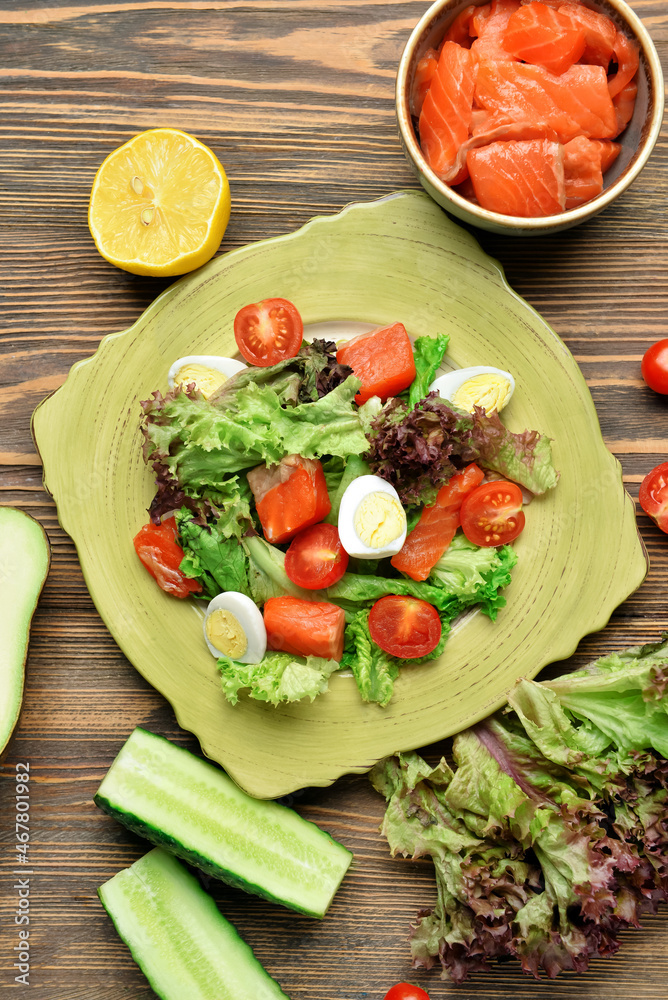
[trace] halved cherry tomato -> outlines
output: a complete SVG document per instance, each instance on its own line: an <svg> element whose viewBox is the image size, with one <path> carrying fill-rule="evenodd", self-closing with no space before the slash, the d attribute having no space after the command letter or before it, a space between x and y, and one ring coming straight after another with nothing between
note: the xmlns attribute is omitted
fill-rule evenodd
<svg viewBox="0 0 668 1000"><path fill-rule="evenodd" d="M402 982L392 987L385 996L384 1000L429 1000L429 995L419 987L408 983Z"/></svg>
<svg viewBox="0 0 668 1000"><path fill-rule="evenodd" d="M371 331L357 336L342 346L337 352L337 363L351 366L354 373L362 382L361 389L355 397L356 403L361 404L373 396L379 396L384 402L388 397L396 395L409 386L415 378L416 372L411 342L402 323L395 323L390 326Z"/></svg>
<svg viewBox="0 0 668 1000"><path fill-rule="evenodd" d="M345 619L345 613L342 608L327 602L309 601L293 597L286 596L268 599L264 606L264 621L267 632L268 648L304 656L312 655L331 659L340 660L343 654Z"/></svg>
<svg viewBox="0 0 668 1000"><path fill-rule="evenodd" d="M659 394L668 394L668 339L662 339L654 344L645 352L641 364L641 374L647 386Z"/></svg>
<svg viewBox="0 0 668 1000"><path fill-rule="evenodd" d="M257 512L266 539L273 543L281 543L294 537L300 530L322 520L331 511L331 504L321 463L317 460L305 459L298 455L285 456L277 466L259 466L247 473L247 479L255 498Z"/></svg>
<svg viewBox="0 0 668 1000"><path fill-rule="evenodd" d="M345 572L349 561L349 556L341 543L337 526L327 523L319 523L306 528L297 534L291 543L286 553L284 566L287 576L300 587L315 590L328 587L339 581Z"/></svg>
<svg viewBox="0 0 668 1000"><path fill-rule="evenodd" d="M246 361L256 366L267 367L294 356L298 353L303 337L303 322L297 309L290 301L280 298L272 298L245 306L236 315L234 321L234 335L238 348Z"/></svg>
<svg viewBox="0 0 668 1000"><path fill-rule="evenodd" d="M668 533L668 462L664 462L650 471L641 484L639 494L639 501L642 508L655 522L661 530Z"/></svg>
<svg viewBox="0 0 668 1000"><path fill-rule="evenodd" d="M465 497L460 510L462 530L467 538L476 545L487 547L499 546L512 541L519 536L525 525L525 517L522 507L522 492L516 484L505 481L494 481L478 487Z"/></svg>
<svg viewBox="0 0 668 1000"><path fill-rule="evenodd" d="M460 508L465 496L482 482L485 474L473 463L462 472L455 475L441 489L434 504L424 508L417 524L407 536L403 548L390 560L393 566L413 579L418 581L427 579L432 569L449 546L460 523Z"/></svg>
<svg viewBox="0 0 668 1000"><path fill-rule="evenodd" d="M388 595L375 602L370 611L368 621L369 632L373 641L386 652L403 659L411 659L428 655L437 646L441 636L442 627L440 617L436 609L426 601L408 596Z"/></svg>
<svg viewBox="0 0 668 1000"><path fill-rule="evenodd" d="M173 518L168 518L158 525L151 523L143 526L134 538L134 547L142 563L164 591L176 597L183 598L202 591L202 585L196 580L185 576L179 569L180 564L184 557L184 551L176 541L176 526Z"/></svg>

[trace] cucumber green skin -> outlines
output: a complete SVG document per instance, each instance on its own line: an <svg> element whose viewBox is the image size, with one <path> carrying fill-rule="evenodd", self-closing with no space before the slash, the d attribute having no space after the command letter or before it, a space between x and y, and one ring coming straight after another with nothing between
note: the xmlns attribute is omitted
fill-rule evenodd
<svg viewBox="0 0 668 1000"><path fill-rule="evenodd" d="M326 912L301 905L295 900L287 900L281 896L275 895L268 889L244 878L236 872L228 870L206 856L188 847L153 824L145 821L132 812L114 805L108 797L98 791L93 798L95 804L119 823L156 846L163 847L176 856L213 877L233 887L268 900L310 917L322 919ZM135 731L147 736L152 740L166 743L172 749L177 749L183 753L189 753L182 748L178 748L169 739L138 726ZM349 856L352 862L353 855L327 832L317 827L320 836L335 844ZM341 880L345 874L344 870L341 874Z"/></svg>
<svg viewBox="0 0 668 1000"><path fill-rule="evenodd" d="M96 805L126 828L155 845L161 847L207 874L233 887L284 906L308 916L322 918L324 914L310 910L293 903L287 904L285 900L272 894L264 888L245 880L235 873L221 867L197 852L187 848L179 841L166 834L161 830L133 815L112 805L110 801L97 793L93 800Z"/></svg>

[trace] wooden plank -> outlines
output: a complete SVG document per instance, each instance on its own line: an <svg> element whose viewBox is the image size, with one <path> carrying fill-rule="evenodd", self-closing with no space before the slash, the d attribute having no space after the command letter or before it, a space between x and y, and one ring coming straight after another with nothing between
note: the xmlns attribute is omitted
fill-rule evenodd
<svg viewBox="0 0 668 1000"><path fill-rule="evenodd" d="M0 502L20 506L44 523L53 548L53 566L32 626L23 715L0 768L0 898L0 992L42 1000L148 1000L153 994L97 901L96 886L145 852L146 844L94 808L91 796L132 727L140 723L194 750L197 742L177 726L172 709L126 661L100 619L86 588L73 544L59 526L55 507L44 491L29 418L39 399L62 383L72 365L92 354L104 335L128 328L169 282L128 275L105 264L94 248L86 223L89 191L98 165L110 151L141 129L167 124L191 131L217 151L230 176L234 211L220 252L295 230L316 215L336 213L343 205L418 186L401 152L394 118L393 79L403 44L428 3L381 0L219 0L83 2L4 0L0 14L0 276ZM431 864L392 857L378 831L384 805L364 776L347 776L328 789L307 789L293 795L289 803L351 847L356 861L324 922L312 921L231 889L207 883L220 905L290 996L319 1000L381 998L394 981L419 982L433 997L569 998L584 990L591 1000L664 1000L668 966L665 910L627 934L616 958L595 961L585 979L567 974L550 984L523 977L514 962L473 978L471 985L455 989L432 972L410 970L407 937L417 909L435 903ZM509 284L544 316L572 351L592 392L606 444L621 461L625 486L635 499L646 471L668 456L668 409L640 380L640 358L651 342L668 334L668 146L665 131L648 166L620 201L586 225L550 238L515 240L477 231L481 246L503 265ZM637 522L652 563L644 585L615 612L603 632L585 637L565 666L580 666L601 654L660 637L666 626L667 539L640 510ZM17 762L31 767L31 986L14 984L15 910L13 782ZM668 17L660 0L634 0L632 5L650 29L664 61L668 58ZM424 749L431 762L448 748L441 744Z"/></svg>

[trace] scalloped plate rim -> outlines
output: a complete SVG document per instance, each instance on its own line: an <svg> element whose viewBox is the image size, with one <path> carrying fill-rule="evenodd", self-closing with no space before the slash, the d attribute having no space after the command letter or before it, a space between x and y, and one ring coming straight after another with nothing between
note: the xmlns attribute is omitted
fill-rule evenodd
<svg viewBox="0 0 668 1000"><path fill-rule="evenodd" d="M63 385L44 398L34 410L31 425L36 448L40 454L38 436L34 427L35 417L48 401L59 395L69 381L70 389L80 369L94 362L112 341L131 336L184 285L209 271L215 275L218 270L224 271L230 257L240 258L258 249L295 240L313 228L334 224L349 214L361 210L370 210L399 198L410 197L433 203L426 193L413 190L400 190L371 202L351 202L336 214L314 216L297 230L244 245L219 256L198 270L182 277L160 293L128 328L105 336L91 356L75 363L71 368ZM448 219L449 223L465 234L467 244L482 254L490 277L546 330L564 352L564 358L572 361L572 374L589 395L585 379L564 343L538 312L509 285L503 267L499 261L484 252L473 235ZM645 566L642 578L633 581L631 588L619 587L620 599L614 606L605 607L582 634L567 639L566 629L556 657L553 648L547 658L540 661L532 672L525 672L524 676L534 676L549 663L554 663L571 656L584 636L603 629L617 606L630 596L642 582L648 570L647 553L636 525L637 538L644 557ZM97 609L120 647L138 672L165 697L171 706L180 727L194 735L199 741L204 753L221 763L243 787L243 783L216 751L212 751L209 738L197 732L197 727L188 720L189 706L183 711L178 701L164 693L129 655L104 614ZM360 763L343 762L333 767L336 772L334 777L313 778L278 792L284 794L306 785L327 786L344 773L363 773L391 750L384 749L379 755ZM634 511L633 500L624 488L621 464L607 448L599 424L596 419L597 448L605 449L611 469L624 494L627 508ZM461 728L476 723L507 701L509 687L492 708L487 703L478 715L469 714ZM81 558L79 542L66 526L67 517L63 516L57 496L53 495L56 502L59 522L74 541L87 585L90 589L86 564ZM413 749L415 741L398 740L395 750ZM44 486L50 492L46 464L44 470ZM448 731L441 738L453 734ZM99 602L93 597L96 608Z"/></svg>

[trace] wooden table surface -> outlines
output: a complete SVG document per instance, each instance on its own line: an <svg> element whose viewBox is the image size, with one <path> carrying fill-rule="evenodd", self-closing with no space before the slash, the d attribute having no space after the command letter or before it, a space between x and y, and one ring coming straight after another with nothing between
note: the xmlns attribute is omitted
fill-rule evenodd
<svg viewBox="0 0 668 1000"><path fill-rule="evenodd" d="M146 1000L153 995L95 896L97 886L144 853L146 845L96 809L91 798L121 744L138 723L196 750L196 741L177 727L172 710L124 658L99 617L86 588L73 544L59 526L55 506L42 487L40 462L31 441L30 418L34 405L63 382L71 365L93 353L103 336L128 327L168 283L115 270L96 253L86 225L88 197L96 168L108 153L140 130L165 125L186 129L211 146L228 169L234 209L220 252L293 230L314 216L417 185L402 155L395 125L393 87L399 54L427 2L415 0L0 0L0 196L0 503L19 506L42 521L52 545L52 565L32 629L23 714L1 765L0 786L0 990L37 1000ZM324 922L317 922L223 886L213 891L218 902L289 996L306 1000L381 998L392 983L407 978L427 988L431 997L620 1000L664 1000L668 992L667 910L626 934L616 958L594 961L588 973L535 982L510 963L457 988L440 980L437 972L411 971L407 938L410 919L436 899L431 864L391 857L377 830L384 806L364 776L349 776L327 789L308 789L292 797L295 807L353 849L355 862ZM620 202L591 222L561 235L524 241L478 233L483 248L503 263L511 285L542 313L571 350L591 389L607 445L622 463L625 486L635 499L644 474L667 456L668 403L643 386L639 359L652 342L668 334L668 145L665 130L647 167ZM652 562L645 584L615 612L604 631L583 639L569 665L580 665L609 651L657 638L667 626L668 539L638 509L638 523ZM29 762L31 778L31 986L15 985L16 908L13 776L18 762ZM668 58L668 11L664 0L633 0L664 61ZM435 760L443 746L426 751Z"/></svg>

